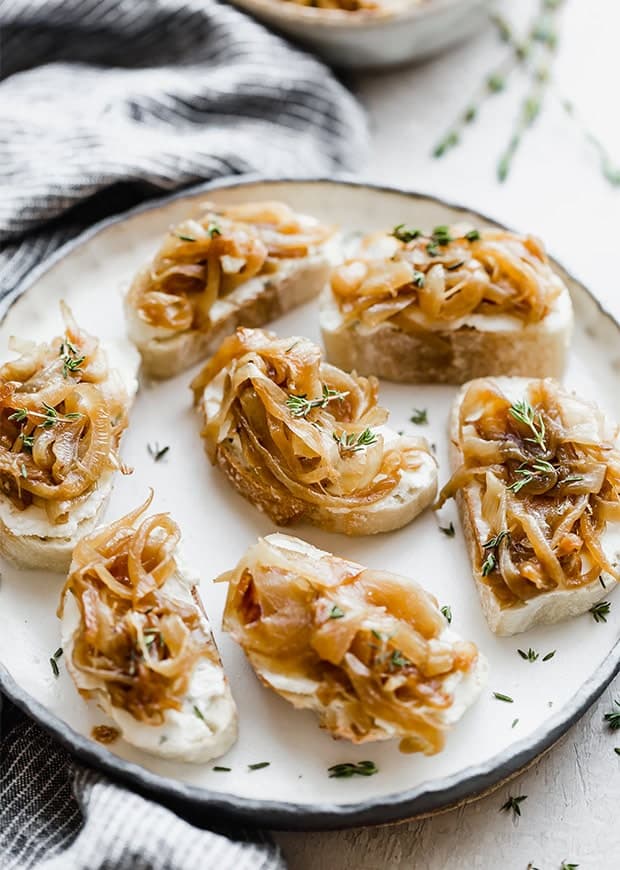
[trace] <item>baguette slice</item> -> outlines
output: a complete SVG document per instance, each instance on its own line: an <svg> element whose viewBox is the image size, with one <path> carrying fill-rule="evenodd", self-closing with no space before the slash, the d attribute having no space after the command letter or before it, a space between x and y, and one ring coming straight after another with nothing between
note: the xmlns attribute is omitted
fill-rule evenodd
<svg viewBox="0 0 620 870"><path fill-rule="evenodd" d="M75 504L68 507L66 522L51 523L45 509L37 504L31 504L24 509L18 508L7 495L0 493L0 554L18 567L23 569L38 568L65 574L70 564L72 552L78 541L93 530L103 515L113 488L115 474L114 470L105 470L99 479L95 481L89 494L75 499ZM132 406L138 387L137 375L140 363L139 356L134 347L125 340L100 346L100 350L109 368L107 378L98 385L104 395L120 399L128 410Z"/></svg>
<svg viewBox="0 0 620 870"><path fill-rule="evenodd" d="M551 624L585 613L595 604L608 596L618 584L618 580L605 571L601 572L602 583L598 577L589 583L570 590L561 589L543 593L512 606L505 606L497 597L483 575L480 566L484 558L483 544L493 535L481 515L481 485L474 480L456 493L456 499L472 567L472 571L485 617L492 631L501 636L509 636L526 631L536 625ZM452 408L449 427L451 468L454 472L462 465L463 455L459 442L459 413L463 398L470 384L465 384L459 392ZM610 561L620 564L620 523L609 523L601 539L602 548ZM492 380L509 399L516 402L522 399L532 379L499 377ZM606 420L607 432L612 442L616 440L615 430L610 422Z"/></svg>
<svg viewBox="0 0 620 870"><path fill-rule="evenodd" d="M488 230L465 232L465 227L451 227L451 243L435 243L417 232L400 240L397 227L393 236L372 236L362 241L360 253L344 265L333 270L331 285L322 292L320 323L327 359L336 366L398 382L456 384L484 376L560 377L564 369L573 323L572 305L567 287L552 269L539 241L504 231ZM504 311L494 301L510 287L515 302L504 302ZM531 307L529 320L519 316L528 300ZM475 293L482 284L485 294L476 306ZM458 301L472 291L474 302ZM501 313L489 313L494 304ZM366 268L366 278L360 278Z"/></svg>
<svg viewBox="0 0 620 870"><path fill-rule="evenodd" d="M265 380L265 373L256 368L260 350L256 341L263 343L267 361L281 359L283 365L298 352L302 360L313 355L322 384L332 386L346 378L354 385L359 379L326 365L320 366L320 351L305 338L277 339L273 334L260 331L239 330L236 336L232 336L224 343L241 343L236 356L205 383L201 374L194 381L196 401L203 423L203 435L208 456L226 475L237 491L279 525L306 521L328 531L355 536L380 533L398 529L410 522L433 502L437 487L437 464L425 440L397 434L390 427L382 425L372 429L373 437L382 441L384 453L394 451L414 459L399 470L396 485L379 498L360 504L343 497L335 504L315 499L317 492L300 486L293 491L262 463L249 460L243 448L241 431L247 426L221 420L232 372L239 372L239 366L250 364L256 378ZM321 449L338 453L333 437L343 428L331 415L313 421L311 412L302 422L291 419L291 423L305 426L310 438L316 433L313 423L328 435ZM367 450L360 447L356 454L347 454L347 459L335 458L341 467L351 461L367 461ZM288 393L280 386L278 400L283 403ZM288 410L282 410L284 420L292 416ZM337 414L338 399L332 403Z"/></svg>
<svg viewBox="0 0 620 870"><path fill-rule="evenodd" d="M214 303L209 331L190 330L177 335L153 336L126 297L125 306L129 336L140 352L144 371L154 379L165 379L181 373L213 353L224 337L234 331L238 326L259 327L312 299L318 295L327 282L330 267L325 255L315 255L302 260L286 260L279 264L275 273L251 279L229 295ZM148 270L143 270L135 280L139 284L148 280Z"/></svg>
<svg viewBox="0 0 620 870"><path fill-rule="evenodd" d="M175 563L174 571L158 589L173 605L195 614L204 635L206 652L194 665L180 709L165 709L162 724L152 724L138 719L127 710L114 704L105 682L77 667L73 657L76 640L85 629L75 594L69 583L65 588L60 609L62 646L67 669L78 690L85 698L95 700L100 709L110 718L126 742L154 756L183 762L202 763L224 754L237 739L237 711L213 636L209 622L198 593L199 578L184 561L179 544L171 553ZM104 530L99 528L90 539L96 539ZM143 614L146 607L140 606L136 612ZM135 653L140 661L139 646ZM75 562L71 567L70 576L75 567Z"/></svg>
<svg viewBox="0 0 620 870"><path fill-rule="evenodd" d="M187 220L169 233L154 261L137 274L125 298L125 310L129 336L139 349L145 372L153 378L164 379L176 375L209 356L226 336L239 326L260 327L317 296L328 281L331 259L337 256L333 229L322 226L313 218L295 213L282 203L255 203L221 208L206 204L207 212L200 220ZM168 306L172 307L176 292L179 305L206 305L206 294L214 292L215 297L208 307L207 321L199 328L195 327L196 315L189 316L190 326L155 325L141 307L149 293L161 296L163 289L168 295ZM173 267L204 269L207 283L202 289L185 291L153 277L156 271L167 273ZM266 259L261 270L244 280L240 276L252 265L252 256ZM218 291L211 290L209 256L219 271ZM224 271L224 261L228 269L239 270L232 273Z"/></svg>
<svg viewBox="0 0 620 870"><path fill-rule="evenodd" d="M442 750L446 733L477 698L486 681L488 666L485 657L470 643L464 642L447 624L434 598L413 580L383 571L377 571L327 553L297 538L272 533L249 548L236 567L218 579L229 583L223 626L242 647L261 682L298 708L314 710L321 725L335 737L361 743L399 738L403 752L420 751L430 755ZM434 660L438 654L443 658L440 665Z"/></svg>

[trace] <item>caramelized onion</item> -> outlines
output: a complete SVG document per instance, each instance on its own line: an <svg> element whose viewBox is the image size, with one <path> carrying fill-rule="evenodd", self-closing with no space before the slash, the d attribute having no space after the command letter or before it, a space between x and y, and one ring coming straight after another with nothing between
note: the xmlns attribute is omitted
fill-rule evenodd
<svg viewBox="0 0 620 870"><path fill-rule="evenodd" d="M106 358L95 338L79 330L68 308L63 306L66 327L65 334L46 344L27 346L20 357L0 366L0 481L4 495L18 508L23 509L34 503L45 508L51 523L65 523L71 509L91 494L102 474L118 467L118 448L121 435L127 424L128 397L124 389L110 386L111 377Z"/></svg>
<svg viewBox="0 0 620 870"><path fill-rule="evenodd" d="M452 705L453 697L446 683L456 674L470 671L479 656L473 644L442 638L446 625L434 598L412 580L384 572L374 571L312 548L295 539L274 535L252 546L235 569L219 579L229 582L223 625L244 650L260 679L296 706L316 709L322 724L336 737L343 737L356 743L400 737L402 750L434 754L443 747L447 727L441 714Z"/></svg>
<svg viewBox="0 0 620 870"><path fill-rule="evenodd" d="M400 439L395 449L386 444L379 428L387 419L387 412L377 404L378 381L348 374L321 362L320 349L306 338L281 339L266 331L241 328L224 342L192 384L196 399L205 401L205 425L202 432L211 462L217 462L221 447L232 439L238 443L246 464L269 483L276 496L281 510L288 502L291 506L291 519L295 516L294 499L308 504L335 507L349 507L370 504L383 498L399 485L402 472L419 467L422 453L428 452L422 439ZM304 398L316 403L304 413L296 414L290 407L291 400ZM343 448L343 438L355 444L363 432L372 432L367 444L354 449ZM324 395L333 396L322 402Z"/></svg>
<svg viewBox="0 0 620 870"><path fill-rule="evenodd" d="M438 243L434 237L421 234L407 242L392 237L393 250L382 250L375 235L362 243L359 256L333 269L331 284L333 293L345 322L360 321L370 327L389 320L406 332L414 333L431 326L451 323L475 314L513 316L526 323L536 323L548 314L562 287L561 281L553 272L542 246L536 240L500 230L484 230L479 233L467 234L462 227L447 228L450 241Z"/></svg>
<svg viewBox="0 0 620 870"><path fill-rule="evenodd" d="M488 533L480 541L478 572L485 564L484 580L508 607L545 591L586 585L594 581L603 571L620 580L618 565L609 561L601 542L607 522L620 520L620 451L616 445L618 434L596 406L571 394L552 380L530 381L522 403L512 403L493 381L473 381L462 398L459 414L459 442L464 460L441 493L439 504L462 491L479 491L481 520ZM491 544L500 533L506 533L497 547Z"/></svg>
<svg viewBox="0 0 620 870"><path fill-rule="evenodd" d="M180 537L178 526L166 513L140 520L152 501L152 493L143 505L111 525L82 539L75 548L70 572L63 591L59 612L62 617L66 594L72 593L79 611L80 623L73 636L72 664L78 671L98 681L99 687L83 694L96 696L98 691L106 691L113 706L125 710L138 720L151 725L162 724L167 709L181 709L194 668L202 657L214 662L218 661L213 642L196 607L168 595L164 586L176 571L175 551Z"/></svg>
<svg viewBox="0 0 620 870"><path fill-rule="evenodd" d="M178 332L209 327L211 310L217 299L232 293L237 287L255 277L272 273L276 259L306 257L324 243L332 233L332 229L299 217L286 204L266 202L224 207L206 203L201 218L187 220L171 229L150 266L138 274L129 291L128 301L143 322L152 327Z"/></svg>

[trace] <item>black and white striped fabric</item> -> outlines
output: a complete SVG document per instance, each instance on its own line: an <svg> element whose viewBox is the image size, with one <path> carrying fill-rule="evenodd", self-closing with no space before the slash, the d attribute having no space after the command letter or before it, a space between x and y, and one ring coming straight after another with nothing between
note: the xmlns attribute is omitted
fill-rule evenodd
<svg viewBox="0 0 620 870"><path fill-rule="evenodd" d="M35 265L90 223L158 193L224 175L253 172L280 177L331 173L355 168L367 145L364 114L350 95L319 62L293 48L229 6L210 0L0 0L0 298L11 292ZM187 868L274 870L284 866L281 856L267 840L252 842L194 828L168 811L110 783L106 779L71 762L66 752L5 699L0 698L0 867L57 870L173 870Z"/></svg>
<svg viewBox="0 0 620 870"><path fill-rule="evenodd" d="M363 113L353 98L317 60L293 48L232 7L209 0L0 0L0 294L9 292L32 267L87 224L160 192L223 175L256 172L269 176L315 175L354 169L366 149L366 126Z"/></svg>
<svg viewBox="0 0 620 870"><path fill-rule="evenodd" d="M277 849L264 834L256 833L251 841L244 832L236 831L234 837L195 828L166 809L113 784L98 774L75 764L51 738L1 697L3 730L0 745L0 869L5 870L25 870L34 866L39 870L203 870L285 870L285 865Z"/></svg>

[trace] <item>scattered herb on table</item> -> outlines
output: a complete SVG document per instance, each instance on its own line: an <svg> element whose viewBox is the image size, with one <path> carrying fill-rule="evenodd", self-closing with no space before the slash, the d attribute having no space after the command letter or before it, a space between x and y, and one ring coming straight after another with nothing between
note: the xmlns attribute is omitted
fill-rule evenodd
<svg viewBox="0 0 620 870"><path fill-rule="evenodd" d="M509 696L506 695L498 692L493 692L494 697L498 700L508 703L514 703L514 699Z"/></svg>
<svg viewBox="0 0 620 870"><path fill-rule="evenodd" d="M428 423L428 418L427 409L422 409L414 408L413 413L410 419L411 422L417 425L422 425Z"/></svg>
<svg viewBox="0 0 620 870"><path fill-rule="evenodd" d="M452 520L447 527L440 526L440 531L448 537L452 538L455 537L455 527Z"/></svg>
<svg viewBox="0 0 620 870"><path fill-rule="evenodd" d="M511 726L512 729L514 729L518 723L519 722L519 718L515 718L512 723Z"/></svg>
<svg viewBox="0 0 620 870"><path fill-rule="evenodd" d="M549 652L542 658L542 662L546 662L553 658L556 652L556 650L554 650Z"/></svg>
<svg viewBox="0 0 620 870"><path fill-rule="evenodd" d="M254 771L266 768L266 767L270 766L270 762L258 762L260 763L249 764L248 766L248 770L253 771Z"/></svg>
<svg viewBox="0 0 620 870"><path fill-rule="evenodd" d="M500 812L508 812L512 811L514 816L521 816L521 811L520 804L527 799L527 795L520 795L518 796L510 796L506 802L500 807Z"/></svg>
<svg viewBox="0 0 620 870"><path fill-rule="evenodd" d="M620 730L620 701L614 699L613 706L619 709L613 709L609 712L604 715L604 720L612 731Z"/></svg>
<svg viewBox="0 0 620 870"><path fill-rule="evenodd" d="M230 767L220 766L215 766L211 769L216 772L230 772L231 768Z"/></svg>

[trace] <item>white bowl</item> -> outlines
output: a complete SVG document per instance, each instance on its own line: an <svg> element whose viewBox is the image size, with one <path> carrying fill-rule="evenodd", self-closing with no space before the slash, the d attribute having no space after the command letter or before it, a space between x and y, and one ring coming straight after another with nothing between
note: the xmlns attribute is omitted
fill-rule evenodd
<svg viewBox="0 0 620 870"><path fill-rule="evenodd" d="M359 68L373 68L384 67L425 59L470 36L486 23L486 12L491 0L389 0L384 0L385 8L379 10L350 12L338 9L326 9L304 6L284 0L231 0L234 4L276 30L314 50L330 63L340 67Z"/></svg>

